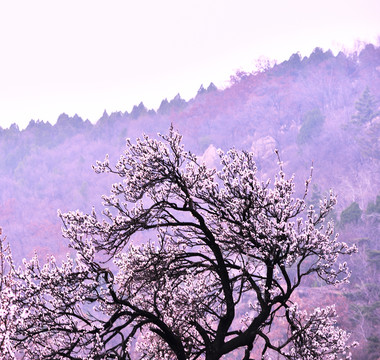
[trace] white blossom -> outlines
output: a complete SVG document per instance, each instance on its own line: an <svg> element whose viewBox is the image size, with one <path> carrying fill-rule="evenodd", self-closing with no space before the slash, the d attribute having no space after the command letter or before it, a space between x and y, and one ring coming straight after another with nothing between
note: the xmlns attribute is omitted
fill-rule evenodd
<svg viewBox="0 0 380 360"><path fill-rule="evenodd" d="M1 260L10 270L2 272L0 312L0 339L2 359L14 359L17 353L22 353L25 359L129 359L132 353L139 352L143 359L217 359L242 347L248 360L253 345L263 343L262 358L269 358L269 349L288 359L337 359L349 352L348 334L336 326L334 306L306 313L293 304L293 295L305 277L314 274L331 286L347 282L350 274L346 263L338 263L338 256L351 254L357 250L337 240L332 223L325 220L336 203L336 196L331 191L317 209L306 206L305 199L311 178L307 179L304 196L296 198L294 177L286 177L281 160L274 180L259 179L252 153L232 149L225 153L219 149L221 169L209 168L183 147L181 135L171 128L168 135L161 135L159 140L144 136L133 143L128 139L125 152L113 169L108 158L94 166L96 173L115 173L121 178L103 198L104 214L97 214L93 209L89 215L78 211L58 213L63 222L63 236L68 240L72 253L61 262L50 256L42 265L36 255L17 269L8 250L2 247ZM285 340L272 339L269 329L281 317L286 319L289 329Z"/></svg>

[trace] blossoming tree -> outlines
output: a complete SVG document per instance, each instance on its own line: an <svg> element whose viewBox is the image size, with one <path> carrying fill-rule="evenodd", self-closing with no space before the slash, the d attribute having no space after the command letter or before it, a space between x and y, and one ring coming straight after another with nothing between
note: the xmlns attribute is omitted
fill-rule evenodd
<svg viewBox="0 0 380 360"><path fill-rule="evenodd" d="M349 273L345 263L337 264L337 256L352 254L356 250L337 240L331 224L324 221L337 200L332 193L321 202L319 209L305 206L309 178L306 182L305 197L294 198L294 179L285 177L281 162L273 183L259 181L252 153L234 150L219 153L221 165L220 170L209 168L190 152L185 151L179 134L171 128L168 135L162 135L160 140L145 136L133 144L128 139L125 153L113 168L107 159L93 167L97 173L116 173L121 180L113 185L109 196L103 196L105 208L102 216L77 211L59 215L63 221L63 234L74 250L60 266L53 257L41 265L36 255L17 269L10 256L4 256L10 267L1 284L0 327L5 330L0 337L1 359L11 359L22 353L25 359L203 359L212 360L231 357L248 360L258 351L263 359L274 355L289 359L332 359L349 358L348 334L335 326L335 307L319 308L309 313L303 311L291 299L305 277L314 274L328 284L335 285L347 281ZM284 337L273 339L271 330L279 322L285 326Z"/></svg>

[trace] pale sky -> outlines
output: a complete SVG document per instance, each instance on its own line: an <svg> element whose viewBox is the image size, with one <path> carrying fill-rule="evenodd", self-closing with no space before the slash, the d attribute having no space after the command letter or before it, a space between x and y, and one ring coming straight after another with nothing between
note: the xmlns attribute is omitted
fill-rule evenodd
<svg viewBox="0 0 380 360"><path fill-rule="evenodd" d="M196 0L30 0L0 0L0 126L5 128L16 122L22 129L33 119L55 123L59 115L64 112L71 116L76 114L95 123L105 111L131 111L133 105L143 101L147 107L157 109L164 98L172 99L178 92L187 100L194 97L201 84L207 87L211 81L219 88L227 87L229 78L238 70L253 71L257 58L264 57L280 62L289 58L292 53L298 52L307 57L317 46L337 52L342 49L358 49L360 42L371 42L377 44L380 34L380 0Z"/></svg>

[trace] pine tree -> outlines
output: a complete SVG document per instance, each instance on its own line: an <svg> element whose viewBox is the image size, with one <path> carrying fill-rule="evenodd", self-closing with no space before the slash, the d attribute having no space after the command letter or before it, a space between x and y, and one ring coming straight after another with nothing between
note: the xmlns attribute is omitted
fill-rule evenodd
<svg viewBox="0 0 380 360"><path fill-rule="evenodd" d="M373 95L372 96L368 87L367 86L362 95L358 100L355 105L357 112L352 117L353 121L363 124L369 122L374 118L380 115L380 111L378 111L377 101Z"/></svg>

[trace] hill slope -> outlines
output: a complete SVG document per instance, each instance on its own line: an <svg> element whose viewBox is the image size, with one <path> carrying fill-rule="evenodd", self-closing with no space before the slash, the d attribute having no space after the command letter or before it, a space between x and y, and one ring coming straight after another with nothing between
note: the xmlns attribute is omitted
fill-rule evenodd
<svg viewBox="0 0 380 360"><path fill-rule="evenodd" d="M233 146L253 151L256 155L258 168L265 179L276 171L276 159L273 150L278 147L287 173L294 173L300 185L309 173L312 162L315 168L311 201L317 203L325 191L332 187L338 193L339 201L335 215L343 240L359 243L360 254L350 262L354 272L350 291L325 294L317 281L309 284L308 302L318 304L321 297L338 302L345 315L341 321L361 343L355 354L356 359L369 359L380 350L379 326L380 322L380 286L377 281L380 270L380 243L378 238L380 221L380 118L379 114L380 84L380 48L369 44L358 54L334 54L316 48L310 56L302 59L298 54L293 54L287 61L255 73L239 73L231 77L231 86L220 91L212 84L206 89L202 86L195 98L187 102L178 95L170 101L165 99L157 111L146 109L142 102L130 112L104 113L95 126L77 116L72 117L62 114L54 126L47 123L31 121L27 128L20 132L15 124L8 129L0 129L0 223L11 244L16 258L29 257L36 248L40 254L53 253L62 255L67 251L66 244L60 236L60 222L56 215L57 209L90 211L92 206L99 207L101 194L108 193L109 185L116 179L95 174L90 167L108 153L112 162L116 162L123 149L126 137L134 139L143 132L153 135L166 132L171 123L184 135L184 142L188 148L212 165L217 147L227 149Z"/></svg>

